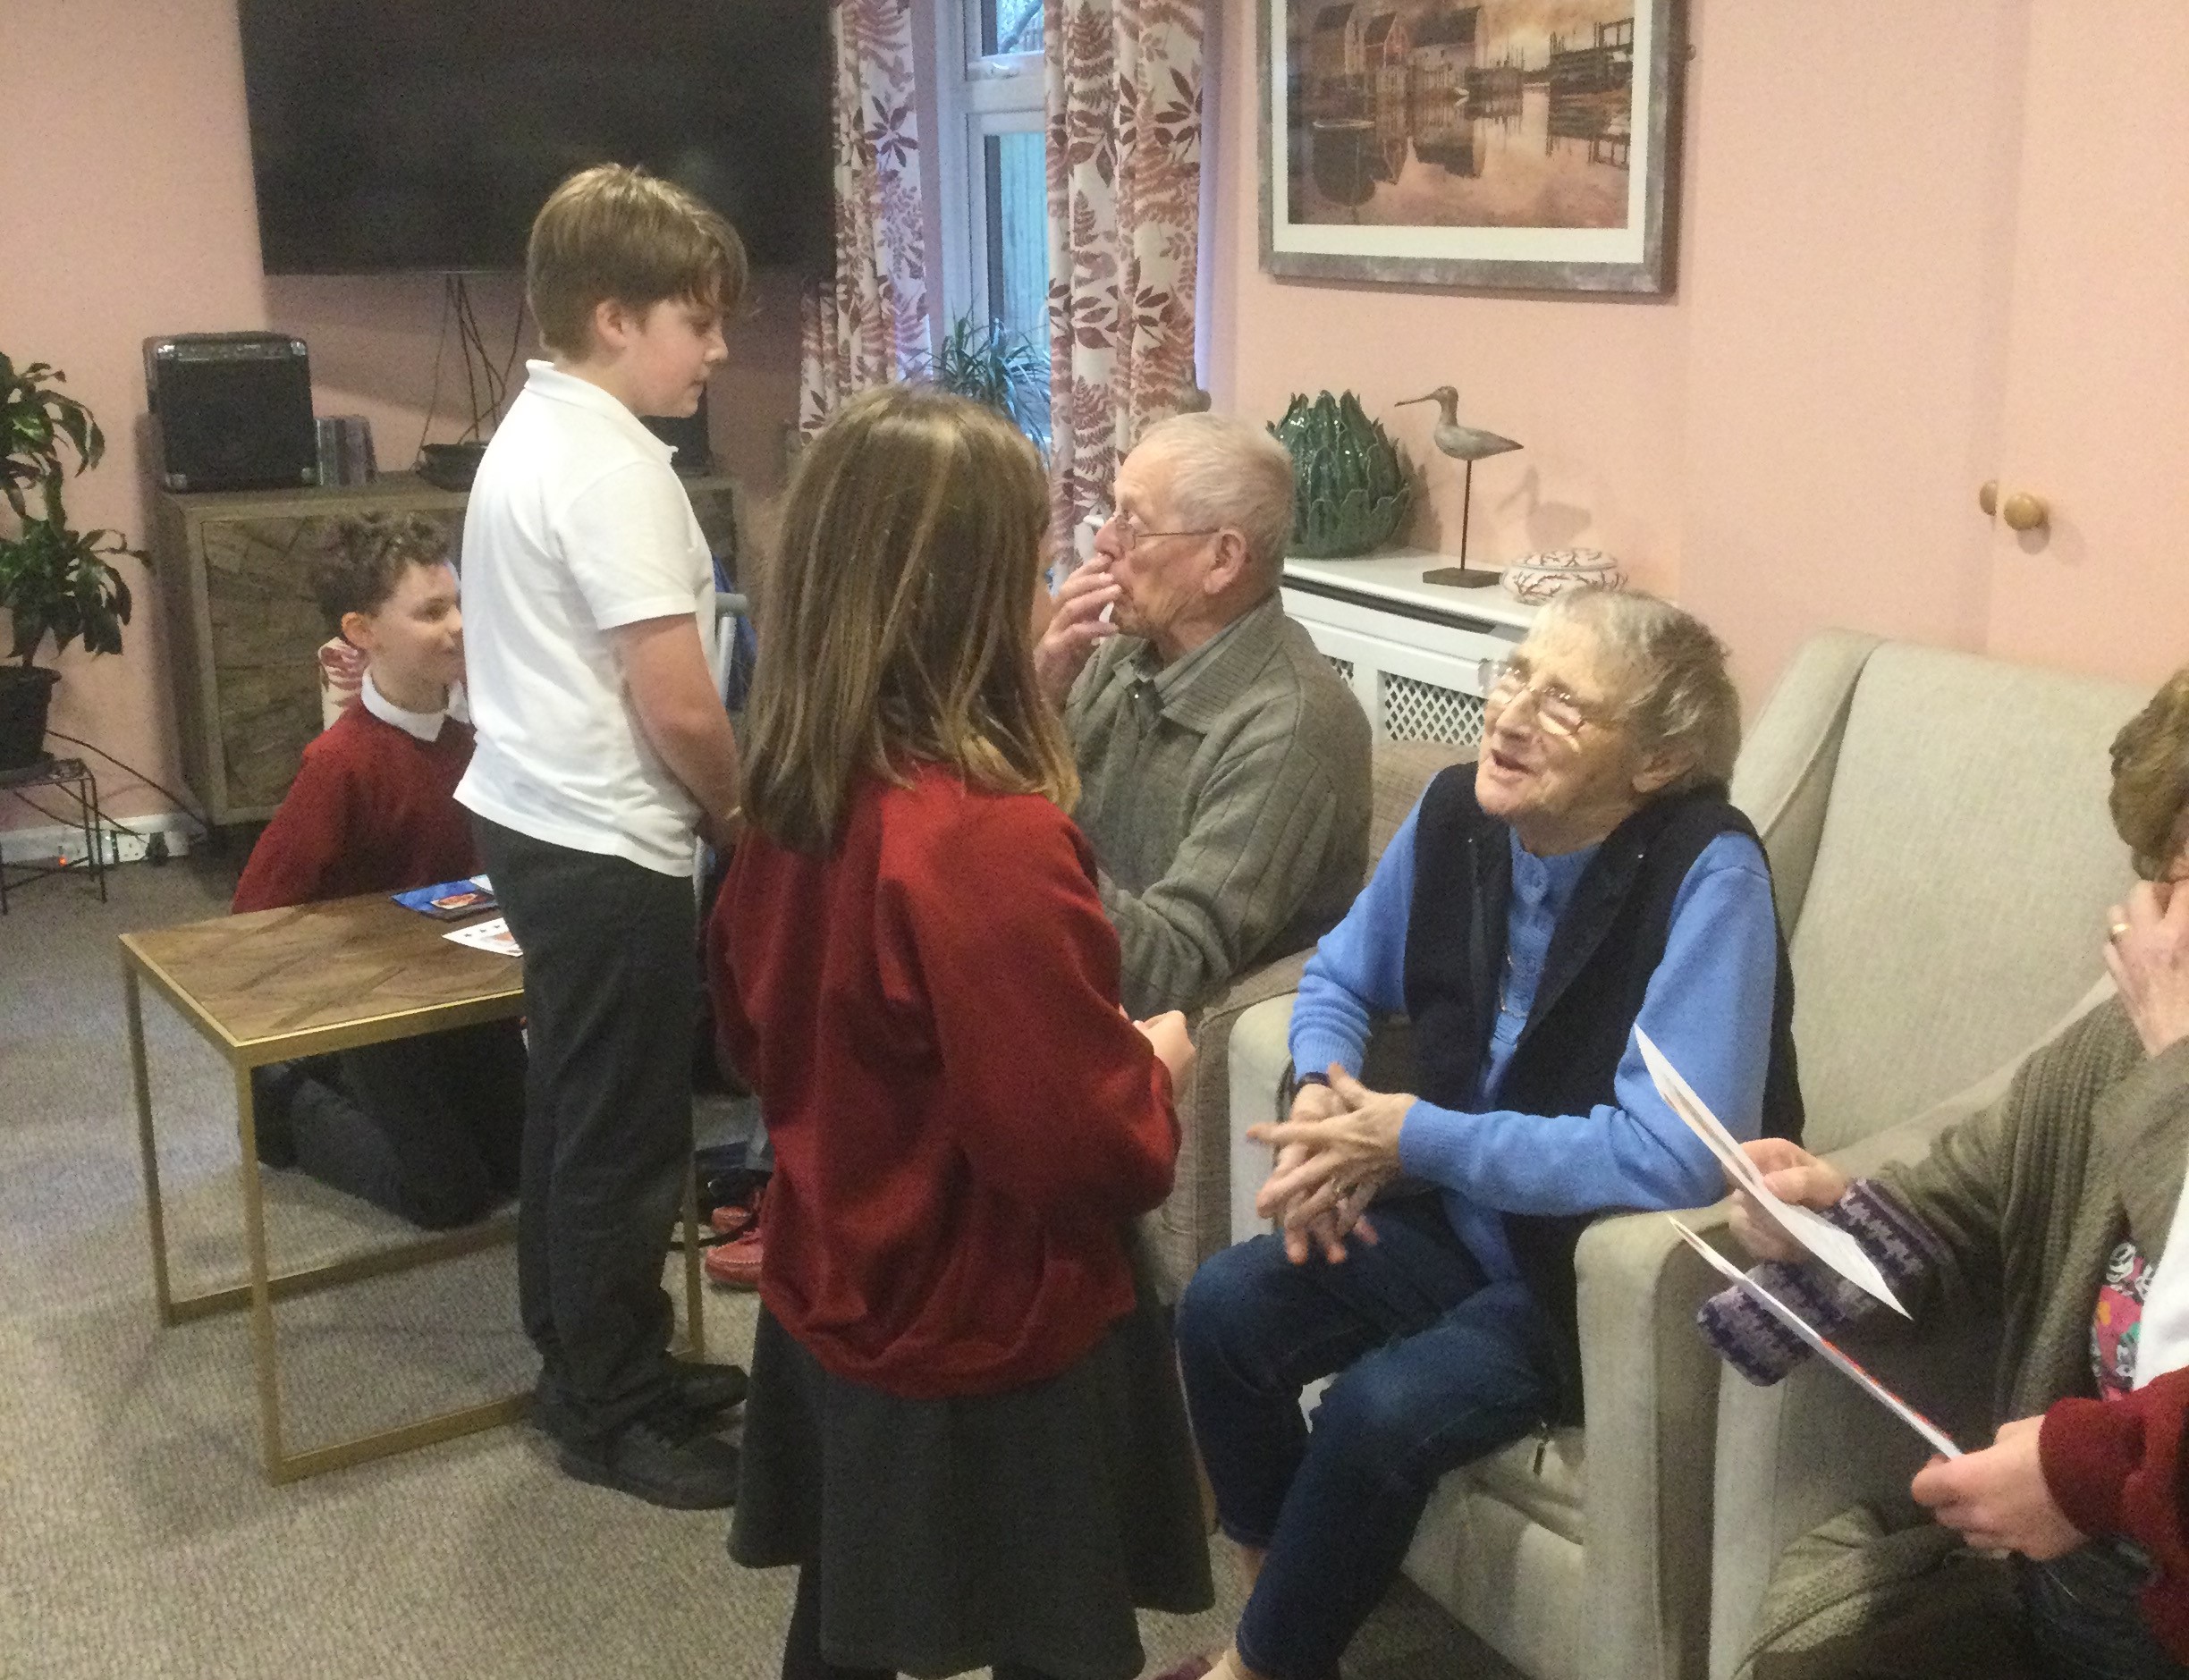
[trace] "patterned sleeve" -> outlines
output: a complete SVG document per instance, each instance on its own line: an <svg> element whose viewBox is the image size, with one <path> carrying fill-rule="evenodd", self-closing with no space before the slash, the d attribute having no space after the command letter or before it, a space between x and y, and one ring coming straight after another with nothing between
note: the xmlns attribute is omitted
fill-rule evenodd
<svg viewBox="0 0 2189 1680"><path fill-rule="evenodd" d="M1875 1179L1856 1180L1824 1216L1858 1239L1896 1296L1905 1297L1947 1258L1937 1237ZM1698 1328L1715 1351L1753 1384L1765 1388L1778 1382L1808 1355L1809 1348L1746 1292L1730 1286L1708 1299L1697 1312ZM1750 1276L1830 1340L1871 1313L1879 1304L1864 1292L1821 1265L1768 1262L1752 1270Z"/></svg>

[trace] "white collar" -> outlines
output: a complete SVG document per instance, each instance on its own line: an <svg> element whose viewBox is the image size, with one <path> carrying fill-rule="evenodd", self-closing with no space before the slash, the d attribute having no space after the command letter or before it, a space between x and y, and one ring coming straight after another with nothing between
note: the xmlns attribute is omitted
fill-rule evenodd
<svg viewBox="0 0 2189 1680"><path fill-rule="evenodd" d="M654 435L623 401L607 391L542 359L526 361L527 380L524 391L587 409L615 421L634 442L641 442L666 464L673 460L674 448Z"/></svg>
<svg viewBox="0 0 2189 1680"><path fill-rule="evenodd" d="M368 669L363 675L360 688L360 699L365 709L376 717L401 730L422 742L429 744L435 742L448 715L446 708L427 713L415 712L400 707L385 696Z"/></svg>

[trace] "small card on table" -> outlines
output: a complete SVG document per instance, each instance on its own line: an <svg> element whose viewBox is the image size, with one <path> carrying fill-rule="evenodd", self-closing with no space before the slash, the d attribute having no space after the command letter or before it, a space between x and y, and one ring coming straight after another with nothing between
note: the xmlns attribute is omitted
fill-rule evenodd
<svg viewBox="0 0 2189 1680"><path fill-rule="evenodd" d="M436 919L452 921L500 908L488 876L483 874L472 877L414 889L390 895L396 903Z"/></svg>

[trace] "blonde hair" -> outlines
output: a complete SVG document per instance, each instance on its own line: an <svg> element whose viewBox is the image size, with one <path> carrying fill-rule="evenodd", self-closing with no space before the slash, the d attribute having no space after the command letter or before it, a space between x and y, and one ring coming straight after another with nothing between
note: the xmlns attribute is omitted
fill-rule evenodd
<svg viewBox="0 0 2189 1680"><path fill-rule="evenodd" d="M1726 647L1699 619L1671 604L1643 592L1586 587L1559 594L1541 610L1531 636L1562 623L1585 629L1623 668L1619 707L1623 721L1645 755L1662 752L1690 759L1688 767L1660 791L1664 794L1730 780L1741 740L1739 698L1728 671Z"/></svg>
<svg viewBox="0 0 2189 1680"><path fill-rule="evenodd" d="M2189 667L2172 675L2141 711L2120 730L2110 748L2113 778L2108 804L2117 832L2132 851L2135 871L2146 879L2160 879L2184 843L2185 812L2189 810Z"/></svg>
<svg viewBox="0 0 2189 1680"><path fill-rule="evenodd" d="M1159 451L1171 467L1171 492L1176 513L1188 526L1230 527L1241 532L1253 570L1261 579L1275 587L1293 525L1294 465L1284 445L1264 430L1233 418L1202 412L1174 415L1147 428L1135 449Z"/></svg>
<svg viewBox="0 0 2189 1680"><path fill-rule="evenodd" d="M748 274L747 254L738 234L720 215L684 189L635 168L606 163L572 173L552 193L534 220L527 251L527 300L546 348L558 354L580 359L591 350L594 309L604 300L642 310L667 299L686 300L729 315L743 298Z"/></svg>
<svg viewBox="0 0 2189 1680"><path fill-rule="evenodd" d="M915 762L946 765L986 791L1037 793L1068 809L1078 798L1078 777L1061 722L1039 689L1033 662L1031 612L1049 511L1035 450L1006 418L970 401L931 389L893 384L854 397L804 450L787 493L779 544L757 604L759 647L744 761L743 809L748 823L787 848L814 854L833 844L858 777L871 774L903 785Z"/></svg>

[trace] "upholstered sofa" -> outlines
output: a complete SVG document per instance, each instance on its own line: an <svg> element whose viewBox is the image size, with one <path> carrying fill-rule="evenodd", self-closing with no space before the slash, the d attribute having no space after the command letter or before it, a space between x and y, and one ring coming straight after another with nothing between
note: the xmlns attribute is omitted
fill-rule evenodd
<svg viewBox="0 0 2189 1680"><path fill-rule="evenodd" d="M1796 978L1796 1030L1813 1142L1832 1150L1917 1114L2012 1059L2061 1017L2097 977L2103 910L2126 877L2104 809L2109 736L2143 698L2136 690L1841 632L1825 632L1799 651L1748 736L1733 789L1770 851ZM1406 1565L1412 1579L1534 1680L1699 1680L1711 1666L1713 1463L1719 1459L1720 1368L1691 1324L1711 1277L1659 1216L1629 1214L1598 1220L1577 1252L1586 1426L1508 1449L1445 1479ZM1810 1410L1784 1416L1770 1396L1727 1406L1741 1475L1716 1477L1720 1641L1737 1644L1779 1547L1824 1512L1807 1496L1787 1506L1778 1479L1821 1472L1855 1434L1887 1438L1888 1481L1906 1457L1889 1423L1853 1413L1830 1377L1793 1386L1801 1408L1839 1409L1841 1433L1804 1448ZM1239 1132L1276 1110L1291 999L1255 1002L1230 1024L1227 1064L1233 1236L1254 1234L1253 1190L1266 1161ZM1722 1207L1695 1216L1711 1239L1728 1245Z"/></svg>

